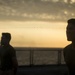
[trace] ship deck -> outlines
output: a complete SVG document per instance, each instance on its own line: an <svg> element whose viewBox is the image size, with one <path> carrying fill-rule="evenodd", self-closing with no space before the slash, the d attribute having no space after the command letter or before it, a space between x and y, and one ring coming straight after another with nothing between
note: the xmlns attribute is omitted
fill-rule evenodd
<svg viewBox="0 0 75 75"><path fill-rule="evenodd" d="M66 66L67 65L39 65L37 66L19 66L18 68L17 75L67 75L68 74L68 70Z"/></svg>

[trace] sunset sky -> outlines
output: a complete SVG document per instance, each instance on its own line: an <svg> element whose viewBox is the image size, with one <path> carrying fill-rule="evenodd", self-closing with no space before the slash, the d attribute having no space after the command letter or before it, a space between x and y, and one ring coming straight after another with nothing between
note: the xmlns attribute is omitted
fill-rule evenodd
<svg viewBox="0 0 75 75"><path fill-rule="evenodd" d="M66 23L56 22L51 22L53 23L49 22L35 21L20 22L14 21L8 22L10 21L4 21L6 22L2 21L0 23L0 33L5 32L10 32L12 36L11 44L14 46L25 47L62 47L66 46L69 42L67 42L66 37L66 32L65 34L66 29L65 31L66 27ZM1 33L0 35L1 37Z"/></svg>
<svg viewBox="0 0 75 75"><path fill-rule="evenodd" d="M0 37L2 32L7 32L11 33L12 37L11 42L10 42L13 46L18 47L64 47L70 43L70 42L67 41L66 36L66 32L67 20L70 18L74 18L75 16L75 0L70 0L72 1L68 0L0 0Z"/></svg>

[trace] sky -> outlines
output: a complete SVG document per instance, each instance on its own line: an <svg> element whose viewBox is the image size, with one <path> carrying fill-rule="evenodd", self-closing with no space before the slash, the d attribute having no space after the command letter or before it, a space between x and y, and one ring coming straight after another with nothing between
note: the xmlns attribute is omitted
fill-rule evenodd
<svg viewBox="0 0 75 75"><path fill-rule="evenodd" d="M64 47L70 43L71 42L67 41L66 36L66 32L67 20L71 18L74 18L75 16L75 0L70 1L72 2L66 2L69 0L61 0L63 1L57 0L0 0L0 37L2 32L7 32L11 33L12 37L11 42L10 41L11 45L12 45L16 47Z"/></svg>
<svg viewBox="0 0 75 75"><path fill-rule="evenodd" d="M1 21L0 24L0 33L5 32L10 32L12 36L11 43L10 41L11 45L12 45L16 47L65 47L68 43L69 45L69 43L66 38L66 23L60 22L53 22L55 23L51 22L53 23L49 22L37 21L28 21L24 22L10 21L12 22L7 21L3 22L5 21ZM0 35L1 37L1 33Z"/></svg>

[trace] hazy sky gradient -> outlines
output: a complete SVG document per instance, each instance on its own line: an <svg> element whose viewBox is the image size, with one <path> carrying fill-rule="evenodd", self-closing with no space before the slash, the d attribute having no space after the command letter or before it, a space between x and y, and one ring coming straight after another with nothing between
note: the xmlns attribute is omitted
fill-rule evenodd
<svg viewBox="0 0 75 75"><path fill-rule="evenodd" d="M14 46L25 47L63 47L70 43L70 42L67 41L66 36L66 32L67 20L72 17L74 18L75 16L75 1L73 0L71 1L73 2L68 2L68 0L0 0L0 37L2 32L10 32L12 36L11 44Z"/></svg>
<svg viewBox="0 0 75 75"><path fill-rule="evenodd" d="M3 22L5 21L2 22L1 20L0 25L1 23L0 27L0 31L1 33L4 32L10 32L12 34L12 38L11 43L13 46L28 47L63 47L68 44L68 43L66 39L66 35L65 30L66 32L65 28L66 30L66 23L60 22L53 22L55 23L51 22L53 23L49 22L37 21L30 21L24 22L10 21L12 22L7 21Z"/></svg>

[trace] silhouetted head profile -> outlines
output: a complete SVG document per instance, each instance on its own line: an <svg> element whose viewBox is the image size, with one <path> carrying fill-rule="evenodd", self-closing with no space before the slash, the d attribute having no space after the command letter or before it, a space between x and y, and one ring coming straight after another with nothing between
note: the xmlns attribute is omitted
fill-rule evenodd
<svg viewBox="0 0 75 75"><path fill-rule="evenodd" d="M9 33L2 33L1 41L1 45L9 45L9 43L11 39L11 34Z"/></svg>
<svg viewBox="0 0 75 75"><path fill-rule="evenodd" d="M69 41L73 41L71 42L75 41L75 19L73 18L71 19L70 19L67 21L68 23L66 30L67 40Z"/></svg>
<svg viewBox="0 0 75 75"><path fill-rule="evenodd" d="M73 18L71 19L69 19L68 22L69 23L73 25L75 25L75 19Z"/></svg>

